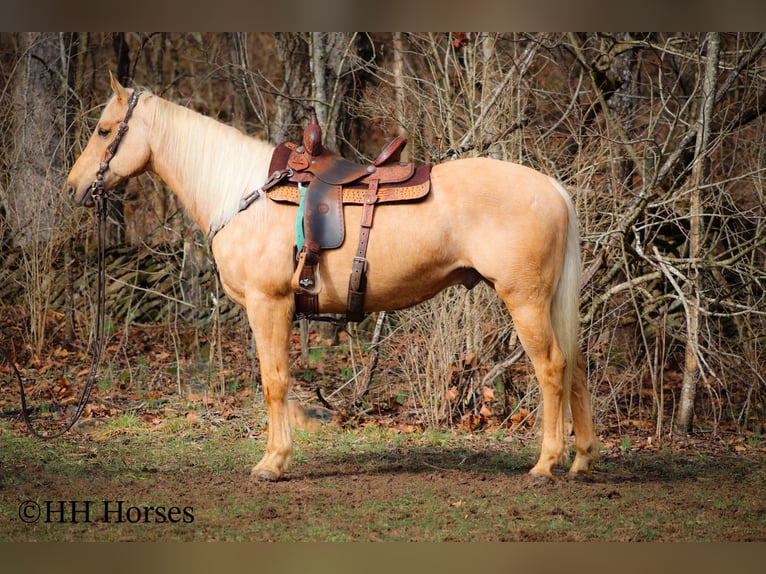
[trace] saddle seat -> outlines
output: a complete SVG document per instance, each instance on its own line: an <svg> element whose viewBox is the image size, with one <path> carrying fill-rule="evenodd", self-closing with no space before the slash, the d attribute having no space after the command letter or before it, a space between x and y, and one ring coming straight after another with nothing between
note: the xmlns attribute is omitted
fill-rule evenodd
<svg viewBox="0 0 766 574"><path fill-rule="evenodd" d="M409 202L423 199L430 190L430 165L417 167L412 163L400 162L401 152L408 141L399 135L383 148L377 158L371 164L362 164L350 161L327 149L322 144L322 133L315 114L311 109L311 121L304 129L302 146L286 141L274 150L269 170L270 178L261 190L273 201L299 205L299 214L296 223L296 266L292 284L296 297L296 316L314 316L319 314L318 295L322 287L318 266L321 250L339 248L345 241L344 204L364 205L361 223L359 245L352 264L347 307L347 320L360 322L364 317L363 308L367 266L366 252L375 204L383 203Z"/></svg>

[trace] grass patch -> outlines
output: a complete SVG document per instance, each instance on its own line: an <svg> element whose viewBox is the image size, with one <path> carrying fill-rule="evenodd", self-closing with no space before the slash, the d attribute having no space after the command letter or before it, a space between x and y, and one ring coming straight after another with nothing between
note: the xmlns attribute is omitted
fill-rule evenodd
<svg viewBox="0 0 766 574"><path fill-rule="evenodd" d="M615 541L728 540L766 540L766 506L762 494L766 465L764 454L714 456L671 451L641 452L635 448L599 462L596 483L570 482L562 473L554 485L531 487L526 474L537 456L537 447L497 434L469 434L456 431L402 432L376 425L344 430L330 424L314 434L296 431L294 464L285 479L277 483L250 482L249 472L265 449L265 434L244 420L258 420L258 413L214 425L206 416L168 418L164 425L152 425L133 415L123 415L99 428L74 433L47 443L18 432L6 422L0 423L0 540L134 540L417 541L606 540ZM137 518L143 511L156 518L158 508L189 509L190 522L153 521L121 522L98 520L75 524L68 520L27 523L19 518L20 504L29 500L44 506L49 501L91 501L98 508L121 501Z"/></svg>

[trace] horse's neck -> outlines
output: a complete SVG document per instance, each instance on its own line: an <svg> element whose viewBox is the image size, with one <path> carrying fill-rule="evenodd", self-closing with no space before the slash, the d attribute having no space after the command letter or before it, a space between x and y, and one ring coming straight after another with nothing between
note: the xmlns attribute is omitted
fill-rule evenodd
<svg viewBox="0 0 766 574"><path fill-rule="evenodd" d="M152 144L151 170L161 177L176 195L194 220L205 232L226 222L238 212L240 197L260 186L265 181L273 147L272 145L248 136L238 130L184 107L172 103L157 97L151 136Z"/></svg>

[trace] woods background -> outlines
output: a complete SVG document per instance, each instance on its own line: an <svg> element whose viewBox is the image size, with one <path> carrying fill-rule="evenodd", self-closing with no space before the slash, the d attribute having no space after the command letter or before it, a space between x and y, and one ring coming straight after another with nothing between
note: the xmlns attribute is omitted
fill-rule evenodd
<svg viewBox="0 0 766 574"><path fill-rule="evenodd" d="M47 353L54 338L88 341L95 291L95 235L89 211L73 206L62 191L64 177L91 133L109 92L109 69L126 85L137 85L275 143L300 137L308 103L316 107L328 146L355 160L371 160L386 141L398 133L408 137L407 158L425 164L481 154L522 163L559 178L571 191L579 213L585 271L581 291L582 335L597 422L601 427L634 425L658 437L689 432L762 434L766 411L764 182L766 177L766 34L672 33L503 34L491 33L210 33L0 33L0 286L3 352L21 364ZM525 370L512 325L492 292L483 286L470 291L452 288L426 304L387 316L372 393L360 392L358 372L345 373L355 390L347 401L358 406L388 385L402 388L421 423L439 426L490 414L484 407L501 408L503 423L537 408L538 395ZM222 332L249 337L243 315L219 292L204 237L157 178L144 174L115 192L111 208L107 314L112 333L129 332L134 325L159 324L175 342L176 368L204 352L200 341L220 341ZM375 325L373 320L361 324L356 337L369 342Z"/></svg>

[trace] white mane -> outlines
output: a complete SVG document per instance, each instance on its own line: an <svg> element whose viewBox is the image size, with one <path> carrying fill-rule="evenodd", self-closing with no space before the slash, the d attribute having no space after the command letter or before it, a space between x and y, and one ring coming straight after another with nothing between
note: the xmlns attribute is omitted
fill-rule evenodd
<svg viewBox="0 0 766 574"><path fill-rule="evenodd" d="M191 215L205 232L229 221L238 212L240 198L261 186L267 178L270 159L274 148L272 144L246 135L236 129L189 109L155 96L156 106L152 126L155 136L155 170L175 192Z"/></svg>

